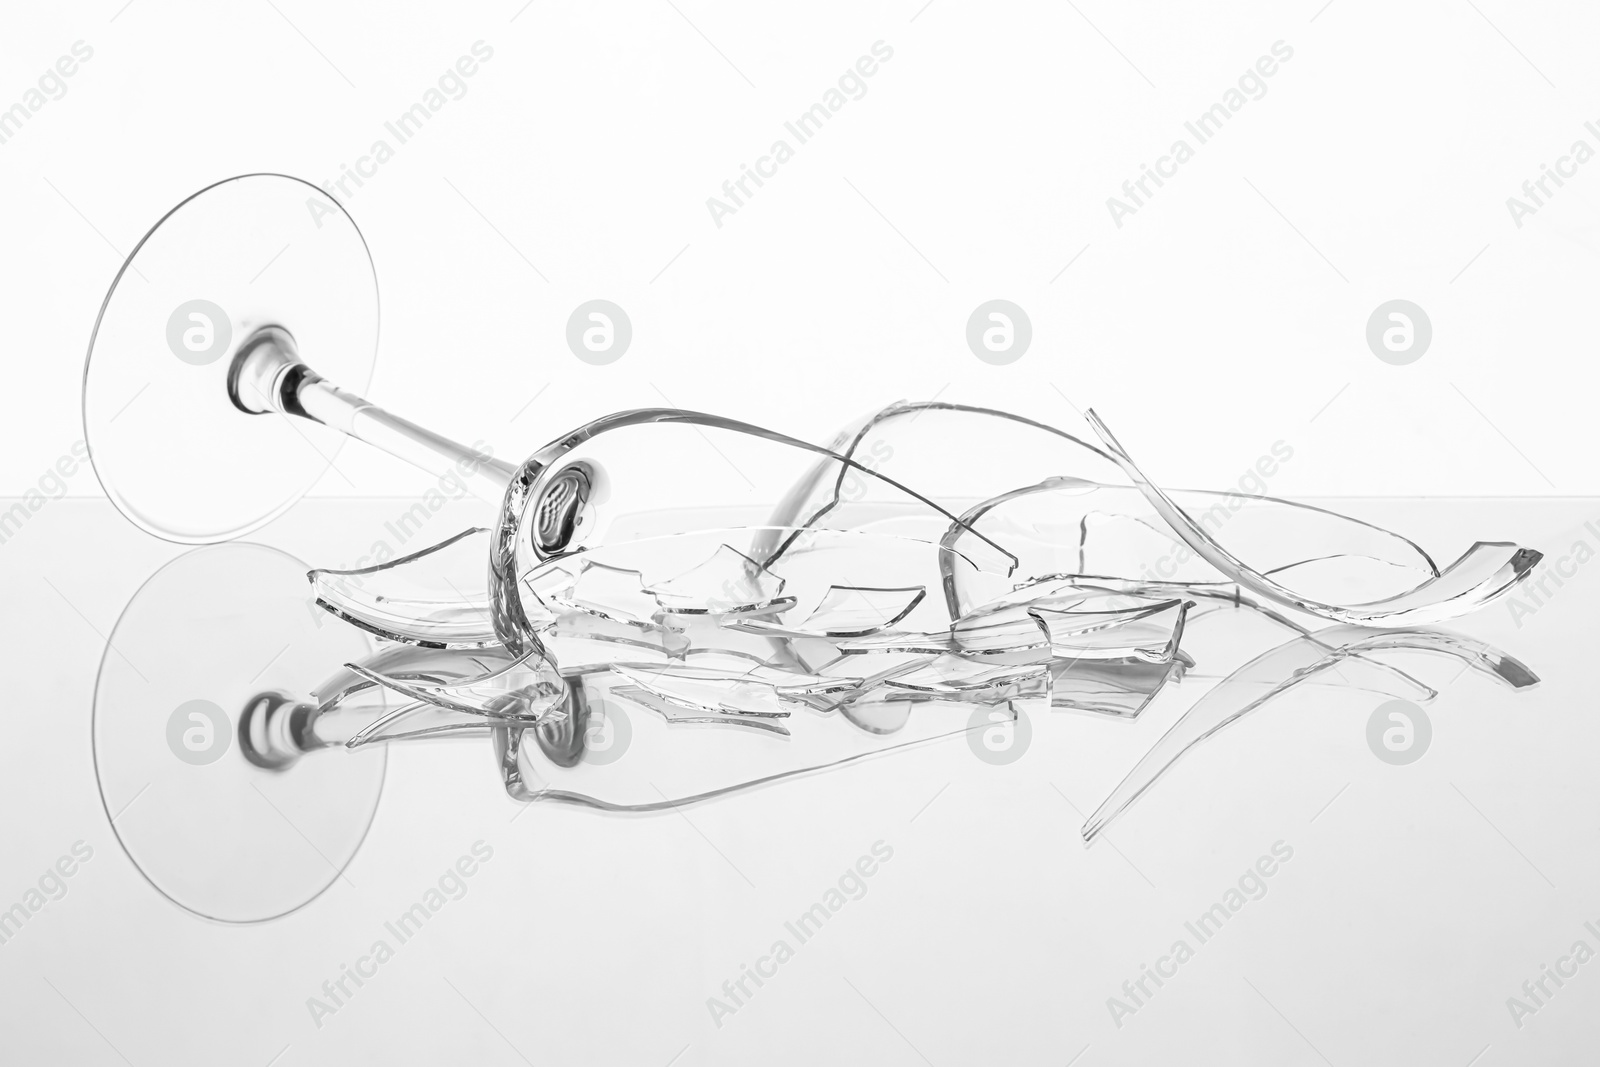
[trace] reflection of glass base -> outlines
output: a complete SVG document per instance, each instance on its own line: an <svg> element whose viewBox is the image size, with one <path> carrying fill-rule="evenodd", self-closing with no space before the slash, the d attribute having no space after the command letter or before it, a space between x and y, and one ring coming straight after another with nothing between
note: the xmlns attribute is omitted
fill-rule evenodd
<svg viewBox="0 0 1600 1067"><path fill-rule="evenodd" d="M168 563L141 587L119 618L102 659L95 694L93 729L94 758L101 796L116 835L132 862L159 891L191 912L225 922L253 922L280 916L309 902L339 878L364 838L376 810L387 763L384 745L350 751L341 747L309 751L274 768L250 757L282 747L272 736L311 686L371 652L367 637L315 607L302 562L259 544L236 543L196 549ZM241 734L241 720L252 705L257 715L243 726L253 740Z"/></svg>
<svg viewBox="0 0 1600 1067"><path fill-rule="evenodd" d="M359 392L367 385L376 356L378 305L376 278L364 240L349 216L317 187L282 175L259 174L230 179L201 191L174 208L141 240L111 286L97 322L85 371L83 410L86 440L100 481L119 510L147 532L181 543L207 543L242 536L282 513L328 470L344 435L282 414L249 415L232 403L227 379L236 349L261 326L276 325L290 332L301 355L333 380Z"/></svg>

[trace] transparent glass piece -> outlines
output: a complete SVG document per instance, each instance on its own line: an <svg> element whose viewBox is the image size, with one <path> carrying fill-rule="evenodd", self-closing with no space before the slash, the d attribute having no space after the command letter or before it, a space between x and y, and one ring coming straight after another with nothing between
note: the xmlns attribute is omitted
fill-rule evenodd
<svg viewBox="0 0 1600 1067"><path fill-rule="evenodd" d="M1173 600L1182 599L1171 591L1188 588L1180 583L1166 583L1151 588L1165 590L1167 595L1147 594L1138 591L1144 583L1075 574L1056 574L1052 573L1030 579L1001 591L991 598L965 610L959 619L973 623L1001 618L1018 618L1036 607L1058 612L1110 613L1127 612L1133 613L1164 607Z"/></svg>
<svg viewBox="0 0 1600 1067"><path fill-rule="evenodd" d="M945 510L962 510L976 502L1071 471L1114 477L1118 473L1110 457L1098 446L1045 423L1000 410L941 402L899 402L869 415L843 430L829 445L829 455L816 461L785 497L771 517L774 526L848 528L885 517L897 502L890 486L906 484ZM1000 462L972 462L973 451L979 447L985 456L1001 457ZM1015 562L1004 543L995 538L994 545L1014 568ZM1007 570L974 549L986 569ZM918 517L933 519L926 510Z"/></svg>
<svg viewBox="0 0 1600 1067"><path fill-rule="evenodd" d="M1040 620L1023 613L1016 617L967 623L953 629L934 633L912 633L886 632L841 641L837 647L844 654L896 652L932 655L959 653L975 656L1005 656L1049 650L1049 639Z"/></svg>
<svg viewBox="0 0 1600 1067"><path fill-rule="evenodd" d="M787 669L762 660L750 654L721 650L696 650L685 656L685 662L657 667L633 669L658 677L713 682L727 681L767 686L782 698L847 691L859 687L864 681L863 677L855 675L829 676Z"/></svg>
<svg viewBox="0 0 1600 1067"><path fill-rule="evenodd" d="M1404 629L1381 631L1352 626L1333 626L1308 637L1296 637L1250 661L1196 702L1141 760L1086 822L1081 833L1089 841L1147 790L1175 763L1200 743L1279 696L1330 668L1339 668L1344 682L1352 675L1367 674L1364 685L1380 689L1394 677L1380 671L1365 658L1377 652L1400 651L1431 652L1449 656L1511 688L1520 689L1536 684L1539 679L1523 663L1485 643L1437 629Z"/></svg>
<svg viewBox="0 0 1600 1067"><path fill-rule="evenodd" d="M932 660L914 669L885 680L884 685L892 689L903 689L932 694L989 694L1000 688L1021 684L1031 679L1039 679L1047 674L1047 667L1037 664L997 664L978 662L957 655L945 655Z"/></svg>
<svg viewBox="0 0 1600 1067"><path fill-rule="evenodd" d="M740 614L775 610L794 605L793 597L779 603L785 580L726 543L719 545L711 557L688 571L650 586L647 590L656 600L660 611L667 614Z"/></svg>
<svg viewBox="0 0 1600 1067"><path fill-rule="evenodd" d="M924 586L893 588L833 585L829 587L822 600L802 621L792 624L764 619L730 620L726 625L751 632L793 637L834 638L857 637L878 633L902 620L921 603L927 593Z"/></svg>
<svg viewBox="0 0 1600 1067"><path fill-rule="evenodd" d="M544 602L559 609L586 613L602 619L638 626L655 626L659 603L644 587L640 571L610 566L591 558L582 560L569 585L542 596Z"/></svg>
<svg viewBox="0 0 1600 1067"><path fill-rule="evenodd" d="M499 646L490 615L485 574L490 531L473 527L419 551L376 566L350 570L314 569L309 575L318 605L337 617L385 639L432 648L480 649Z"/></svg>
<svg viewBox="0 0 1600 1067"><path fill-rule="evenodd" d="M1186 616L1193 601L1170 601L1163 605L1116 612L1078 612L1033 608L1028 612L1040 622L1047 636L1053 656L1071 661L1090 660L1111 663L1137 663L1168 664L1177 653L1183 635Z"/></svg>
<svg viewBox="0 0 1600 1067"><path fill-rule="evenodd" d="M1180 681L1191 664L1180 652L1168 663L1129 663L1109 664L1078 660L1054 660L1050 665L1050 700L1053 709L1088 712L1130 719L1137 718L1166 685Z"/></svg>
<svg viewBox="0 0 1600 1067"><path fill-rule="evenodd" d="M1017 575L1030 581L1051 575L1177 584L1192 589L1233 584L1230 579L1186 546L1137 488L1060 477L1005 493L970 509L962 516L971 527L1006 545L1019 559ZM1304 504L1235 492L1176 491L1168 494L1207 529L1280 581L1293 581L1302 594L1339 603L1366 603L1405 593L1440 573L1428 553L1406 538L1363 521ZM949 575L947 589L957 610L964 612L1001 592L991 578L957 568ZM955 547L972 534L954 526L944 536Z"/></svg>
<svg viewBox="0 0 1600 1067"><path fill-rule="evenodd" d="M1249 567L1222 547L1203 527L1146 477L1091 410L1085 414L1114 459L1186 545L1232 581L1268 599L1331 621L1354 624L1419 625L1457 618L1495 599L1523 580L1542 557L1543 553L1504 542L1477 542L1461 558L1433 578L1405 592L1372 603L1343 605L1324 603L1292 591L1271 578Z"/></svg>
<svg viewBox="0 0 1600 1067"><path fill-rule="evenodd" d="M537 630L537 639L548 655L566 675L604 669L616 662L651 665L682 658L690 648L690 640L683 632L650 625L622 622L579 611L568 611Z"/></svg>
<svg viewBox="0 0 1600 1067"><path fill-rule="evenodd" d="M346 665L354 673L403 696L448 710L479 716L535 722L565 714L566 685L543 655L537 652L514 658L501 650L492 655L462 659L467 670L462 677L448 678L425 672L384 673L356 664ZM482 673L470 672L475 665Z"/></svg>

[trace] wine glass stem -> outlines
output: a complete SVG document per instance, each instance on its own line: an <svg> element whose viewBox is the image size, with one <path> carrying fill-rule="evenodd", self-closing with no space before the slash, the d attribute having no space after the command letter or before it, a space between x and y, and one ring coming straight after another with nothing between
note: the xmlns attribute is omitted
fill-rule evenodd
<svg viewBox="0 0 1600 1067"><path fill-rule="evenodd" d="M238 348L228 378L230 397L239 409L255 414L274 412L317 422L365 442L440 477L479 474L503 491L516 475L517 467L470 446L463 445L389 412L325 380L299 358L292 336L280 327L266 326L255 332Z"/></svg>
<svg viewBox="0 0 1600 1067"><path fill-rule="evenodd" d="M313 374L301 381L296 390L299 411L295 412L367 443L416 466L442 477L452 474L478 474L490 479L502 493L516 473L516 467L476 449L451 440L390 412Z"/></svg>

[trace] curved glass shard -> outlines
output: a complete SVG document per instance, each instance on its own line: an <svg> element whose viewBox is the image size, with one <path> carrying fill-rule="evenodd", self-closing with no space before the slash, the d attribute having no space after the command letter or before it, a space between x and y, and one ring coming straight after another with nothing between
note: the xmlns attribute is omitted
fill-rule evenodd
<svg viewBox="0 0 1600 1067"><path fill-rule="evenodd" d="M1006 545L1019 559L1016 578L1026 583L1054 575L1176 585L1193 590L1208 586L1233 586L1233 582L1185 544L1136 487L1057 477L985 500L962 514L968 526ZM1366 603L1405 593L1440 573L1436 563L1420 546L1395 533L1335 512L1263 495L1178 489L1168 495L1214 536L1223 536L1234 551L1280 582L1292 581L1302 594L1336 603ZM944 585L954 611L966 613L985 600L1002 595L1008 588L951 561ZM941 541L955 548L972 534L952 525Z"/></svg>
<svg viewBox="0 0 1600 1067"><path fill-rule="evenodd" d="M1095 810L1081 830L1088 842L1155 783L1175 763L1201 742L1324 670L1337 666L1367 676L1362 684L1381 690L1394 676L1379 671L1365 657L1377 652L1406 650L1447 655L1515 690L1536 684L1539 678L1518 660L1485 643L1440 630L1412 629L1381 631L1346 625L1330 627L1311 636L1297 637L1253 659L1205 695L1152 747L1108 798Z"/></svg>
<svg viewBox="0 0 1600 1067"><path fill-rule="evenodd" d="M884 680L884 685L890 688L942 695L991 694L1001 688L1039 680L1047 676L1047 667L1039 664L1001 664L979 663L958 655L947 655L936 658L917 668Z"/></svg>
<svg viewBox="0 0 1600 1067"><path fill-rule="evenodd" d="M488 529L470 528L420 551L372 567L349 570L315 569L308 574L319 607L342 619L381 638L428 648L482 649L499 646L489 610L485 562L489 544Z"/></svg>
<svg viewBox="0 0 1600 1067"><path fill-rule="evenodd" d="M1152 506L1190 548L1234 582L1270 600L1333 622L1354 624L1421 625L1456 618L1493 600L1524 579L1543 556L1540 552L1503 542L1477 542L1458 560L1435 577L1403 593L1370 603L1342 605L1325 603L1300 594L1244 564L1216 542L1202 525L1181 509L1169 496L1149 481L1092 410L1085 414L1114 459L1136 484Z"/></svg>
<svg viewBox="0 0 1600 1067"><path fill-rule="evenodd" d="M1044 628L1053 656L1072 662L1088 660L1106 664L1129 663L1168 664L1178 654L1188 610L1194 605L1194 601L1170 601L1162 605L1119 612L1078 612L1033 608L1029 612Z"/></svg>
<svg viewBox="0 0 1600 1067"><path fill-rule="evenodd" d="M1112 665L1094 662L1057 660L1050 664L1050 700L1053 709L1088 712L1128 719L1136 719L1166 685L1181 681L1187 668L1192 664L1180 653L1167 663L1123 663Z"/></svg>

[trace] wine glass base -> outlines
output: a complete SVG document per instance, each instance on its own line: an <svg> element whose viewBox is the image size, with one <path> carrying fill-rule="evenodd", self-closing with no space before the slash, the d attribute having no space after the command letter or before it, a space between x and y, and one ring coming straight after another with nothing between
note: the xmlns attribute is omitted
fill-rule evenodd
<svg viewBox="0 0 1600 1067"><path fill-rule="evenodd" d="M114 280L99 314L86 362L83 395L85 438L97 475L110 498L130 520L155 536L182 543L211 543L244 535L279 516L327 472L345 438L341 433L279 413L251 414L236 406L229 394L228 375L237 348L264 325L287 329L303 357L321 373L360 393L367 387L375 360L379 318L376 277L365 242L350 216L319 188L285 175L253 174L221 181L184 200L144 235Z"/></svg>
<svg viewBox="0 0 1600 1067"><path fill-rule="evenodd" d="M309 902L339 879L371 826L386 770L385 746L316 749L276 766L263 766L241 733L241 718L265 695L277 700L308 700L312 687L371 651L369 638L314 606L304 564L283 552L255 544L237 543L195 549L167 563L142 585L118 619L102 658L95 692L92 731L97 782L111 826L128 857L157 890L190 912L227 923L257 922L286 914Z"/></svg>

